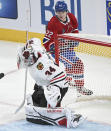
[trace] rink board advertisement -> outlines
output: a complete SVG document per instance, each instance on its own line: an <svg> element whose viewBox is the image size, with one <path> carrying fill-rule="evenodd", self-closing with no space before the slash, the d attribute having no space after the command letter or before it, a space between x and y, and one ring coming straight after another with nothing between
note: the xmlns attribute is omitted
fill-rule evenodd
<svg viewBox="0 0 111 131"><path fill-rule="evenodd" d="M7 7L8 12L7 16L3 15L5 14L1 12L0 19L0 39L7 39L16 41L20 41L24 42L25 40L26 34L26 30L28 30L29 31L31 36L29 37L35 36L39 37L42 39L45 32L46 26L48 22L51 18L54 14L55 15L54 9L55 3L59 0L32 0L34 1L28 0L17 0L17 2L16 4L16 0L11 0L13 1L9 4L8 2L8 6L13 7L13 6L16 8L9 8ZM107 34L107 26L106 7L106 1L102 0L95 0L91 1L87 0L65 0L66 4L67 2L69 12L73 13L76 17L78 21L78 26L80 33L99 34ZM2 5L5 3L4 0L0 0L0 9L1 11L6 9L6 7ZM8 35L8 38L4 37L7 35ZM15 38L12 36L16 35L16 37ZM8 33L7 32L8 29ZM19 34L19 38L18 36Z"/></svg>
<svg viewBox="0 0 111 131"><path fill-rule="evenodd" d="M41 9L41 24L46 25L48 24L48 22L50 19L51 18L49 14L49 18L47 18L47 12L50 12L52 15L53 17L55 14L54 8L55 2L54 0L50 0L48 7L45 3L45 1L49 2L47 1L49 0L42 0L40 1ZM82 29L81 24L81 0L77 0L76 4L74 0L70 0L70 2L67 1L68 4L69 2L69 8L70 12L74 14L74 16L75 14L78 20L78 27L80 31ZM76 11L76 15L75 13Z"/></svg>
<svg viewBox="0 0 111 131"><path fill-rule="evenodd" d="M18 15L17 8L17 0L11 0L9 3L8 0L0 0L0 17L3 18L16 19L17 19Z"/></svg>
<svg viewBox="0 0 111 131"><path fill-rule="evenodd" d="M107 17L107 34L110 35L111 33L111 0L106 0L106 5Z"/></svg>

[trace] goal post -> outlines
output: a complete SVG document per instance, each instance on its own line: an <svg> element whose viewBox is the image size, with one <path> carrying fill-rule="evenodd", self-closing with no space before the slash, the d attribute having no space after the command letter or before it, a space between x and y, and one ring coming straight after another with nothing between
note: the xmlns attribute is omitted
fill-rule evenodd
<svg viewBox="0 0 111 131"><path fill-rule="evenodd" d="M58 65L60 61L66 64L67 64L68 62L69 66L74 63L71 61L70 60L72 59L71 56L72 52L75 52L76 56L80 58L83 61L84 65L84 86L89 89L93 91L93 95L89 96L85 96L79 97L78 96L77 101L81 100L96 99L106 99L111 100L111 37L109 36L103 35L85 34L80 34L69 33L65 34L57 35L55 37L55 60ZM67 53L68 51L71 52L71 53ZM72 86L72 91L73 89L73 84ZM66 70L67 74L69 73ZM71 78L70 83L72 80Z"/></svg>

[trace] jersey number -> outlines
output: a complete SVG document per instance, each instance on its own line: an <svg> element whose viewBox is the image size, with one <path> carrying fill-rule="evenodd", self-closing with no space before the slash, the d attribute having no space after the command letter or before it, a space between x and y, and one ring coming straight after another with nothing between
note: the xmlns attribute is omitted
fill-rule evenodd
<svg viewBox="0 0 111 131"><path fill-rule="evenodd" d="M48 30L47 29L46 36L46 37L51 38L51 37L53 34L53 32L52 32Z"/></svg>
<svg viewBox="0 0 111 131"><path fill-rule="evenodd" d="M56 69L50 66L49 68L50 69L46 71L45 74L46 75L52 75L52 73L56 71Z"/></svg>

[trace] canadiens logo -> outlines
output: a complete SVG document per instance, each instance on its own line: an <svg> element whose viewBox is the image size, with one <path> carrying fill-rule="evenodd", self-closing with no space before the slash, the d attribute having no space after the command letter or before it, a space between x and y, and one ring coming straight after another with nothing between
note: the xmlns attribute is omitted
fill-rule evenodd
<svg viewBox="0 0 111 131"><path fill-rule="evenodd" d="M44 67L42 63L40 61L37 66L38 71L39 70L42 70Z"/></svg>

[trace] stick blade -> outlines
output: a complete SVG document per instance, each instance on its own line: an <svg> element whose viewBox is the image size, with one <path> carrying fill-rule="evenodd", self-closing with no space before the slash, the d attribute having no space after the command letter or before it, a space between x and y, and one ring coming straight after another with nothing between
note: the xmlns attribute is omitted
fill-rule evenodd
<svg viewBox="0 0 111 131"><path fill-rule="evenodd" d="M18 113L23 106L24 106L25 102L24 100L19 107L18 107L14 113L14 114Z"/></svg>
<svg viewBox="0 0 111 131"><path fill-rule="evenodd" d="M4 76L4 73L0 73L0 78L1 80Z"/></svg>

